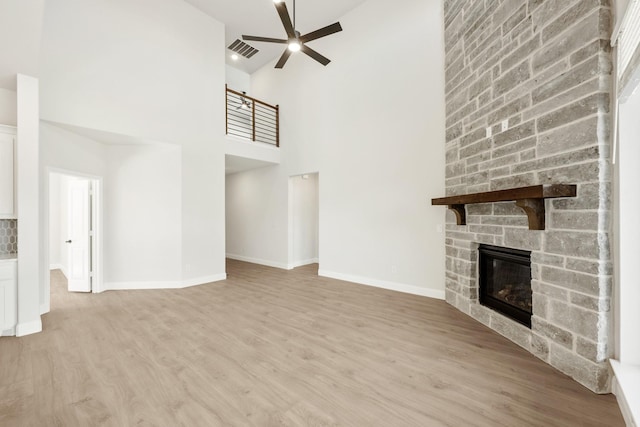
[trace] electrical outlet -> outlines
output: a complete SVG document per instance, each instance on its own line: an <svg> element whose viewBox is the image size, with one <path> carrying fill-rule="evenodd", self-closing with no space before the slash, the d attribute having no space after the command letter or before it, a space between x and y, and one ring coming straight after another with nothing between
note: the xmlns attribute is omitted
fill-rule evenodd
<svg viewBox="0 0 640 427"><path fill-rule="evenodd" d="M502 125L501 128L502 132L508 130L509 125L508 118L507 120L503 120L501 124Z"/></svg>
<svg viewBox="0 0 640 427"><path fill-rule="evenodd" d="M391 272L394 274L398 273L397 272L397 267L396 265L392 265L391 268Z"/></svg>
<svg viewBox="0 0 640 427"><path fill-rule="evenodd" d="M490 126L486 128L486 137L489 138L492 136L492 127Z"/></svg>

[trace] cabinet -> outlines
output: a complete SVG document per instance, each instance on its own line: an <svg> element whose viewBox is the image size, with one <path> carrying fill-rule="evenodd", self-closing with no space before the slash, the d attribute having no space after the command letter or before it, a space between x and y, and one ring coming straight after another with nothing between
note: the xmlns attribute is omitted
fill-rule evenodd
<svg viewBox="0 0 640 427"><path fill-rule="evenodd" d="M15 143L16 139L16 135L15 128L0 125L0 219L16 218L15 212L14 169L15 151L16 147Z"/></svg>
<svg viewBox="0 0 640 427"><path fill-rule="evenodd" d="M0 260L0 336L2 336L4 331L8 335L14 334L17 321L17 260Z"/></svg>

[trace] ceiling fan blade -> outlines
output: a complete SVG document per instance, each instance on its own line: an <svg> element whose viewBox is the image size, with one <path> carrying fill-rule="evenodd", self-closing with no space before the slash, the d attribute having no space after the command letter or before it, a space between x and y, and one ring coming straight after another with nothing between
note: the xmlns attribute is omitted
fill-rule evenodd
<svg viewBox="0 0 640 427"><path fill-rule="evenodd" d="M279 15L286 32L289 38L295 38L296 36L295 30L293 25L285 2L281 2L279 3L275 3L275 6Z"/></svg>
<svg viewBox="0 0 640 427"><path fill-rule="evenodd" d="M339 22L333 24L307 34L300 37L300 42L304 43L324 37L338 32L342 31L342 28Z"/></svg>
<svg viewBox="0 0 640 427"><path fill-rule="evenodd" d="M273 43L286 44L289 40L264 37L252 36L246 35L242 35L243 40L250 41L266 42Z"/></svg>
<svg viewBox="0 0 640 427"><path fill-rule="evenodd" d="M287 47L284 52L280 59L275 66L275 68L280 69L282 69L291 55L292 53Z"/></svg>
<svg viewBox="0 0 640 427"><path fill-rule="evenodd" d="M303 52L320 63L325 66L329 64L331 61L316 51L310 48L303 44L301 47L301 51Z"/></svg>

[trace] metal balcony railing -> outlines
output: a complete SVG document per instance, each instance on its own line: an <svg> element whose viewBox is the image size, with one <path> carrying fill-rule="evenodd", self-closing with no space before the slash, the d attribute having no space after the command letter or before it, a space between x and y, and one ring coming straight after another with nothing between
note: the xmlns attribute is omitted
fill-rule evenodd
<svg viewBox="0 0 640 427"><path fill-rule="evenodd" d="M251 141L269 144L279 147L279 105L274 106L246 95L246 93L233 90L226 87L226 134L230 135L251 140Z"/></svg>

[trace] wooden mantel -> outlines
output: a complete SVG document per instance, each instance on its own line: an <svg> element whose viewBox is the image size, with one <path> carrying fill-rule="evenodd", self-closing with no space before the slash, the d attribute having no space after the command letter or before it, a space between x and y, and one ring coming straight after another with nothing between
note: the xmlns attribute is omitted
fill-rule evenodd
<svg viewBox="0 0 640 427"><path fill-rule="evenodd" d="M576 185L554 184L552 185L541 185L461 195L432 199L432 205L446 205L455 213L457 221L457 225L466 225L466 214L465 205L469 204L490 203L494 202L515 201L516 205L524 210L528 218L529 226L530 230L545 230L545 199L552 198L576 197Z"/></svg>

